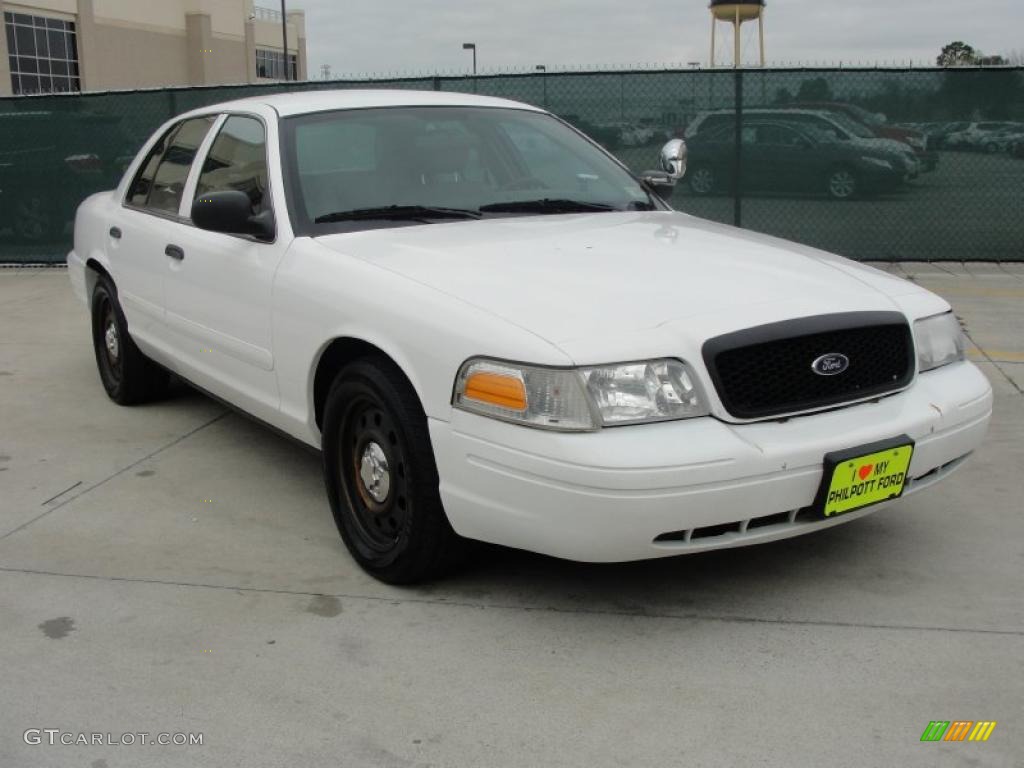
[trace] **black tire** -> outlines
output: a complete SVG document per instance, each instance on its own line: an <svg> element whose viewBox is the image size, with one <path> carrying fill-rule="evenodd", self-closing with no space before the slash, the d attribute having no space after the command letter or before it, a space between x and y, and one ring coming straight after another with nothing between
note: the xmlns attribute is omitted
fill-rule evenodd
<svg viewBox="0 0 1024 768"><path fill-rule="evenodd" d="M347 548L361 567L374 577L389 584L409 584L430 580L445 574L462 559L466 542L452 530L441 502L438 476L424 411L414 390L399 369L385 357L366 357L349 364L338 374L327 396L323 422L322 453L325 483L336 525Z"/></svg>
<svg viewBox="0 0 1024 768"><path fill-rule="evenodd" d="M94 288L91 305L93 343L96 360L102 384L109 398L120 405L132 405L153 400L165 395L169 384L169 373L147 358L137 347L129 334L125 318L117 297L116 289L111 279L105 275L99 275Z"/></svg>
<svg viewBox="0 0 1024 768"><path fill-rule="evenodd" d="M854 172L849 167L841 166L833 169L826 175L825 190L828 196L834 200L844 201L853 199L861 192L859 180Z"/></svg>
<svg viewBox="0 0 1024 768"><path fill-rule="evenodd" d="M29 192L19 197L13 211L13 227L16 240L23 244L32 244L52 242L61 238L64 221L59 221L49 196L39 192Z"/></svg>
<svg viewBox="0 0 1024 768"><path fill-rule="evenodd" d="M716 190L718 186L718 182L716 174L710 167L704 166L698 166L689 170L688 181L691 192L695 195L702 196L708 196L713 194Z"/></svg>

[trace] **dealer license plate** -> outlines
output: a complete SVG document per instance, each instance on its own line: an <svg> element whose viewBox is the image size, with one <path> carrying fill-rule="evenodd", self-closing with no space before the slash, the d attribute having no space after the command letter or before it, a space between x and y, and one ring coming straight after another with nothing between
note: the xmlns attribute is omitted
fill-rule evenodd
<svg viewBox="0 0 1024 768"><path fill-rule="evenodd" d="M817 508L826 519L902 496L914 449L914 443L908 436L898 438L845 451L830 453L825 456L823 481L816 503Z"/></svg>

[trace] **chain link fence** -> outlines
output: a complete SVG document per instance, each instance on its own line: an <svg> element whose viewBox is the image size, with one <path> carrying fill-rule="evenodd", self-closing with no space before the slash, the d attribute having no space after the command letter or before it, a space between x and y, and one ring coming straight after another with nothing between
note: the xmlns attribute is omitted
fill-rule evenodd
<svg viewBox="0 0 1024 768"><path fill-rule="evenodd" d="M180 112L228 100L285 90L396 88L474 92L542 105L592 136L635 172L657 167L659 148L670 137L685 136L690 149L689 172L669 200L675 208L703 217L775 235L862 260L1024 260L1024 68L905 69L694 70L581 72L292 83L0 98L0 263L62 262L71 246L74 211L85 195L114 187L139 147L161 123Z"/></svg>

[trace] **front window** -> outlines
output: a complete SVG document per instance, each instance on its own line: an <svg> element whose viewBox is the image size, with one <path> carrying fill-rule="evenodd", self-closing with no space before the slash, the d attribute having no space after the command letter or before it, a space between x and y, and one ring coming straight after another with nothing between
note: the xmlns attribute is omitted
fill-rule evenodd
<svg viewBox="0 0 1024 768"><path fill-rule="evenodd" d="M249 198L254 216L269 208L266 153L266 141L263 123L257 118L233 114L227 119L213 143L203 165L197 184L196 197L214 192L234 190L244 192Z"/></svg>
<svg viewBox="0 0 1024 768"><path fill-rule="evenodd" d="M283 140L292 216L298 233L313 234L463 218L598 211L647 210L655 206L645 188L607 154L551 115L526 110L468 107L407 107L348 110L299 116L284 121Z"/></svg>
<svg viewBox="0 0 1024 768"><path fill-rule="evenodd" d="M27 94L73 92L80 91L80 83L75 22L21 13L5 12L3 16L8 50L13 94Z"/></svg>

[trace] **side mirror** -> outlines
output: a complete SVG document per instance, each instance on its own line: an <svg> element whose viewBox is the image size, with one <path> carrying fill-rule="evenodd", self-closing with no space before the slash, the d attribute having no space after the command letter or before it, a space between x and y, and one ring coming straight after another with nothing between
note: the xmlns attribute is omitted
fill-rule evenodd
<svg viewBox="0 0 1024 768"><path fill-rule="evenodd" d="M686 170L688 149L684 140L676 138L671 140L665 144L660 153L660 159L661 171L646 171L640 174L641 181L649 187L657 194L664 197L671 195L677 183L685 174Z"/></svg>
<svg viewBox="0 0 1024 768"><path fill-rule="evenodd" d="M660 171L645 171L640 174L640 181L658 195L664 198L672 195L676 185L676 180L670 174Z"/></svg>
<svg viewBox="0 0 1024 768"><path fill-rule="evenodd" d="M662 170L672 178L673 182L682 179L686 172L687 166L688 149L686 143L683 139L676 138L669 141L663 147L660 154L660 163Z"/></svg>
<svg viewBox="0 0 1024 768"><path fill-rule="evenodd" d="M262 240L271 240L275 237L276 227L272 211L268 210L256 215L252 215L252 204L246 193L236 190L228 190L208 193L198 196L193 203L191 214L193 224L200 229L228 234L249 235Z"/></svg>

